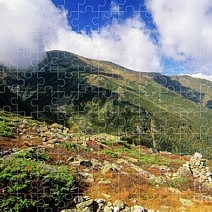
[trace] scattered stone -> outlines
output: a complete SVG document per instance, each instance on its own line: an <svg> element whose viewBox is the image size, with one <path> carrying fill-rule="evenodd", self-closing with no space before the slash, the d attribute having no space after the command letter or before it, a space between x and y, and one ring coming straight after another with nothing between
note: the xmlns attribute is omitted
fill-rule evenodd
<svg viewBox="0 0 212 212"><path fill-rule="evenodd" d="M88 167L91 167L93 165L91 161L87 160L86 161L82 161L81 160L80 165Z"/></svg>
<svg viewBox="0 0 212 212"><path fill-rule="evenodd" d="M124 209L125 207L125 205L123 201L121 200L117 200L112 204L115 206L119 208L120 209Z"/></svg>
<svg viewBox="0 0 212 212"><path fill-rule="evenodd" d="M206 164L207 160L205 158L204 160L202 154L196 152L190 159L191 160L178 169L177 174L179 176L183 177L187 177L190 175L191 175L196 179L198 179L200 183L211 183L212 181L212 174L209 167L208 168Z"/></svg>
<svg viewBox="0 0 212 212"><path fill-rule="evenodd" d="M179 189L171 187L170 187L167 189L174 193L178 194L182 193L181 192Z"/></svg>
<svg viewBox="0 0 212 212"><path fill-rule="evenodd" d="M102 184L103 185L107 185L111 184L111 181L109 180L101 180L97 183L100 185Z"/></svg>
<svg viewBox="0 0 212 212"><path fill-rule="evenodd" d="M88 207L92 205L94 200L92 199L90 200L86 200L88 201L81 202L77 204L76 203L76 208L83 208Z"/></svg>
<svg viewBox="0 0 212 212"><path fill-rule="evenodd" d="M131 168L135 170L137 172L144 175L151 176L152 174L150 172L146 171L140 167L134 164L130 164Z"/></svg>
<svg viewBox="0 0 212 212"><path fill-rule="evenodd" d="M180 177L187 177L192 175L192 173L189 167L185 166L183 166L179 168L177 172L177 175Z"/></svg>
<svg viewBox="0 0 212 212"><path fill-rule="evenodd" d="M188 199L180 198L179 200L183 206L192 206L193 204L193 202L192 201Z"/></svg>
<svg viewBox="0 0 212 212"><path fill-rule="evenodd" d="M112 212L112 210L109 206L105 206L104 211L105 212Z"/></svg>
<svg viewBox="0 0 212 212"><path fill-rule="evenodd" d="M141 206L136 205L131 207L131 212L145 212L146 210Z"/></svg>
<svg viewBox="0 0 212 212"><path fill-rule="evenodd" d="M111 170L117 172L119 172L121 170L120 166L117 166L117 165L113 163L111 164L106 161L104 162L105 164L101 171L102 173L103 174L104 174Z"/></svg>
<svg viewBox="0 0 212 212"><path fill-rule="evenodd" d="M164 166L153 165L149 168L155 168L159 170L160 171L169 172L170 170L171 169L167 166L163 165Z"/></svg>
<svg viewBox="0 0 212 212"><path fill-rule="evenodd" d="M113 208L113 211L116 212L120 212L120 208L116 206Z"/></svg>
<svg viewBox="0 0 212 212"><path fill-rule="evenodd" d="M193 157L196 159L201 159L203 157L202 154L201 154L197 152L196 152Z"/></svg>

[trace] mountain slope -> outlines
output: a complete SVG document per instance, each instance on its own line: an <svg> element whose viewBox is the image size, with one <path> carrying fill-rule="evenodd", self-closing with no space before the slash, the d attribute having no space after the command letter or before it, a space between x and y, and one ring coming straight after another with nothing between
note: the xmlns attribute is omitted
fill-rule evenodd
<svg viewBox="0 0 212 212"><path fill-rule="evenodd" d="M154 144L155 149L174 151L180 153L192 153L198 150L202 152L209 157L211 153L209 148L211 139L212 119L212 110L197 103L201 102L206 105L205 94L210 102L211 90L204 90L205 95L203 99L197 100L201 95L199 90L185 83L180 84L178 79L172 78L155 73L144 73L132 71L125 68L109 62L92 60L67 52L55 51L47 52L47 58L41 63L27 72L18 72L18 78L13 84L19 85L18 98L31 109L31 113L34 117L47 120L51 122L56 121L70 126L71 127L78 126L80 130L89 133L97 133L104 132L117 135L122 139L132 143L145 145L151 148ZM177 91L177 87L181 90L185 88L185 91L191 91L195 94L195 98L188 98L187 94ZM212 83L208 82L210 87Z"/></svg>

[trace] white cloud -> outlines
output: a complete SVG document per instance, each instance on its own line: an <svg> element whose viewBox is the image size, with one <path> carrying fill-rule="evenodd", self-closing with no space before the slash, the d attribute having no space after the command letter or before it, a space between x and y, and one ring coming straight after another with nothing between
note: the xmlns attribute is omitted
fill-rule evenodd
<svg viewBox="0 0 212 212"><path fill-rule="evenodd" d="M5 0L0 0L0 63L4 65L10 66L21 67L26 67L38 61L44 56L45 46L53 42L57 39L57 32L60 27L67 24L66 20L66 16L65 12L58 9L49 1L37 0L15 0L11 1Z"/></svg>
<svg viewBox="0 0 212 212"><path fill-rule="evenodd" d="M160 34L160 39L159 37L162 53L168 57L172 57L177 61L181 61L189 59L192 60L193 68L195 73L201 73L205 75L210 75L212 68L212 24L212 1L210 0L149 0L147 4L152 14L158 30Z"/></svg>
<svg viewBox="0 0 212 212"><path fill-rule="evenodd" d="M59 42L51 46L50 49L57 49L70 51L77 54L94 59L104 60L111 61L115 63L119 64L128 68L140 71L161 71L159 54L157 46L153 43L145 26L138 16L134 17L135 18L130 18L121 23L117 23L113 22L112 24L105 27L101 28L99 32L93 31L88 35L84 32L77 34L76 32L62 29L59 33Z"/></svg>
<svg viewBox="0 0 212 212"><path fill-rule="evenodd" d="M212 81L212 74L206 75L202 73L198 73L194 74L187 74L190 76L197 78L208 79L206 80Z"/></svg>
<svg viewBox="0 0 212 212"><path fill-rule="evenodd" d="M120 7L115 1L111 1L111 13L114 14L119 14L120 12Z"/></svg>
<svg viewBox="0 0 212 212"><path fill-rule="evenodd" d="M144 71L160 71L160 61L156 45L153 44L146 29L144 24L140 21L139 17L130 18L121 23L113 23L100 29L100 32L92 31L89 35L84 32L80 33L73 32L67 22L67 14L59 9L49 0L15 0L11 1L5 0L0 0L0 64L25 67L34 63L42 58L45 50L55 49L66 50L84 56L91 58L111 61L135 70ZM111 11L116 12L120 11L118 5L113 2L111 5Z"/></svg>

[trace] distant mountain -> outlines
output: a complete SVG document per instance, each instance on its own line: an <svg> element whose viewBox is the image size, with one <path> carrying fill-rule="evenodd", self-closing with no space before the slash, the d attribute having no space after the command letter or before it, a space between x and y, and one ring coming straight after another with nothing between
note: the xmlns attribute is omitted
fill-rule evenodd
<svg viewBox="0 0 212 212"><path fill-rule="evenodd" d="M67 125L71 127L77 126L86 133L97 133L104 132L119 135L121 139L137 144L143 144L149 147L154 146L155 149L166 150L181 153L192 153L198 150L209 157L211 154L210 149L212 134L212 112L211 108L212 96L212 82L191 77L185 76L181 76L171 77L156 73L152 73L138 72L127 69L111 62L92 60L68 52L58 51L49 51L47 56L38 66L26 71L20 70L15 74L2 66L2 72L4 75L1 79L3 88L7 88L9 93L7 96L15 95L20 102L17 105L27 106L25 111L30 111L32 116L51 122L59 122ZM7 99L2 103L6 105L12 104L10 98ZM0 99L6 94L1 91Z"/></svg>

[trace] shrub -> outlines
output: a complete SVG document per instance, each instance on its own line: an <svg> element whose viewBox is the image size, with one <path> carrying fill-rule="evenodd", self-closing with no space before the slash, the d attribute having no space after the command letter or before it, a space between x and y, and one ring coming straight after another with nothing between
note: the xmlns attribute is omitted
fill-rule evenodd
<svg viewBox="0 0 212 212"><path fill-rule="evenodd" d="M43 211L47 207L51 207L54 211L59 208L62 203L66 200L68 196L70 197L74 191L74 178L72 174L71 175L65 166L58 167L54 166L45 164L44 162L33 160L26 158L22 155L16 155L8 158L1 159L0 168L0 178L1 198L0 211Z"/></svg>
<svg viewBox="0 0 212 212"><path fill-rule="evenodd" d="M189 183L187 179L182 177L176 177L178 178L170 179L167 183L169 187L171 187L176 188L182 190L187 190L189 185Z"/></svg>
<svg viewBox="0 0 212 212"><path fill-rule="evenodd" d="M74 151L78 149L76 148L78 148L76 144L69 142L63 142L62 144L61 142L61 145L65 150L70 151Z"/></svg>
<svg viewBox="0 0 212 212"><path fill-rule="evenodd" d="M10 127L8 123L1 121L0 122L0 136L3 136L8 137L12 135L12 128L11 125Z"/></svg>
<svg viewBox="0 0 212 212"><path fill-rule="evenodd" d="M106 149L101 152L101 153L105 154L105 155L117 158L119 157L119 154L110 150Z"/></svg>

